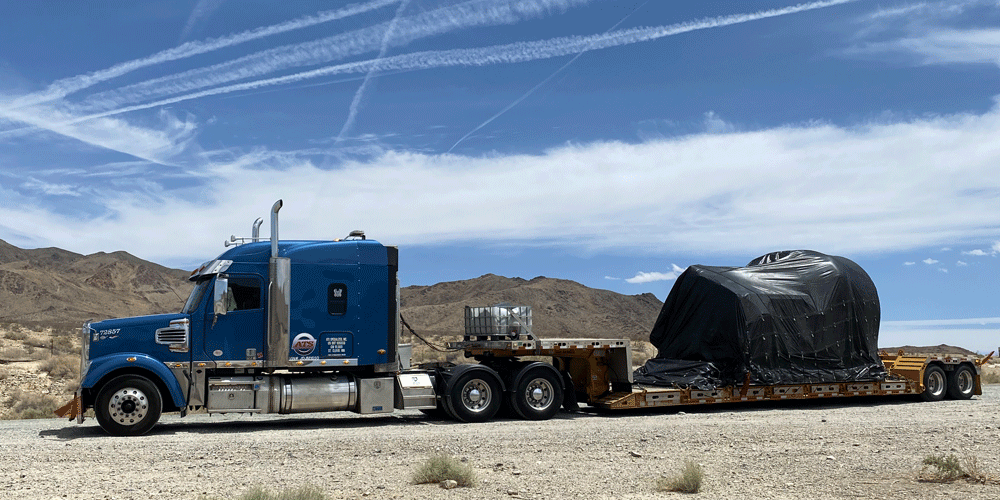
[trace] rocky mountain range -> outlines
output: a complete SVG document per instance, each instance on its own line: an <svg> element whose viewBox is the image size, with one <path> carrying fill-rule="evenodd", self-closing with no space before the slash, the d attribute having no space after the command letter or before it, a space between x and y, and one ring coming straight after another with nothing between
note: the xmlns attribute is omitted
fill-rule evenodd
<svg viewBox="0 0 1000 500"><path fill-rule="evenodd" d="M83 255L56 248L21 249L0 240L0 322L56 327L79 326L85 320L159 313L179 310L193 286L186 279L190 272L165 267L140 259L125 252L99 253Z"/></svg>
<svg viewBox="0 0 1000 500"><path fill-rule="evenodd" d="M0 240L0 322L65 328L76 327L86 320L143 315L179 311L193 286L186 279L191 272L163 267L121 251L83 255L56 248L24 250ZM645 339L662 303L652 294L628 296L605 290L593 289L572 281L540 277L529 280L509 278L489 274L478 278L426 286L412 286L401 289L402 315L418 332L433 335L461 336L464 328L464 306L486 306L503 302L531 306L535 335L549 337L622 338Z"/></svg>

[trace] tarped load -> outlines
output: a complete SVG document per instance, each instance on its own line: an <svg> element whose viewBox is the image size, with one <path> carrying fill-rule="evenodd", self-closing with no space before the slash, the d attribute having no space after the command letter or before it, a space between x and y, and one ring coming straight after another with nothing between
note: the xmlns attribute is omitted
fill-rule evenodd
<svg viewBox="0 0 1000 500"><path fill-rule="evenodd" d="M851 260L812 251L797 250L771 253L753 260L745 267L691 266L678 277L661 310L650 336L651 343L658 348L658 355L634 373L635 381L643 384L688 386L701 389L743 384L749 375L750 384L761 385L883 380L887 372L876 354L880 309L876 288L867 273Z"/></svg>

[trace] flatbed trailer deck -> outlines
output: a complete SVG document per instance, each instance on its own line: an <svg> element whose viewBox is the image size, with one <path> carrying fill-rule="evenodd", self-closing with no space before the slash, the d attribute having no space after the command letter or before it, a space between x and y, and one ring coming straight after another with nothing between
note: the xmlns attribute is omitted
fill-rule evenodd
<svg viewBox="0 0 1000 500"><path fill-rule="evenodd" d="M565 339L531 340L470 340L448 343L449 348L464 350L466 355L492 367L522 356L552 357L552 363L558 370L570 374L566 390L575 394L578 401L606 410L622 410L659 407L799 399L818 399L863 396L921 396L929 402L946 398L966 399L982 394L980 375L982 366L993 354L982 359L965 356L906 356L902 350L895 354L880 352L879 356L888 374L885 380L854 382L831 382L777 385L750 385L720 387L709 390L636 384L633 379L630 341L623 339Z"/></svg>

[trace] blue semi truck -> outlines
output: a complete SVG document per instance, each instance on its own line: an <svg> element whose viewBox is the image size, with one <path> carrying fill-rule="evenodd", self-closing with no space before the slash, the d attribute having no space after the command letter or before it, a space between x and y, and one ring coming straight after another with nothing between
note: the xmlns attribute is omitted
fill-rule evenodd
<svg viewBox="0 0 1000 500"><path fill-rule="evenodd" d="M398 249L367 239L360 230L339 241L280 241L277 234L281 199L272 206L270 241L263 241L257 236L261 219L254 222L252 238L230 238L236 245L194 271L189 278L196 284L180 313L87 322L83 327L81 382L73 400L56 413L83 421L84 411L92 407L99 425L111 435L142 435L153 427L163 412L185 413L203 408L209 412L294 413L347 410L369 415L411 408L440 413L465 422L489 420L505 405L517 415L531 419L551 418L563 404L571 367L581 377L589 374L589 365L567 360L561 372L550 363L522 362L501 352L565 352L566 359L613 358L630 377L628 341L561 341L541 344L520 326L513 336L505 325L502 334L465 339L472 346L499 350L494 362L410 368L410 344L400 344ZM604 376L603 394L611 384ZM496 321L486 329L497 331Z"/></svg>
<svg viewBox="0 0 1000 500"><path fill-rule="evenodd" d="M203 409L210 413L295 413L341 411L374 414L416 409L466 422L488 421L503 409L509 416L540 420L553 417L561 407L575 408L579 402L610 410L651 407L773 400L883 395L922 395L925 399L968 398L981 393L980 366L985 361L959 357L933 358L881 354L889 377L881 381L760 386L747 383L708 390L680 387L653 387L634 384L630 343L624 339L537 339L531 332L530 307L466 307L465 338L448 344L477 363L410 365L411 345L400 343L398 249L367 239L360 230L339 241L280 241L277 234L281 199L272 206L270 241L258 237L262 218L255 221L251 238L229 239L234 246L190 274L195 287L179 313L89 322L82 327L81 383L72 400L56 412L82 424L86 410L92 409L101 427L111 435L141 435L151 430L163 412L186 413Z"/></svg>

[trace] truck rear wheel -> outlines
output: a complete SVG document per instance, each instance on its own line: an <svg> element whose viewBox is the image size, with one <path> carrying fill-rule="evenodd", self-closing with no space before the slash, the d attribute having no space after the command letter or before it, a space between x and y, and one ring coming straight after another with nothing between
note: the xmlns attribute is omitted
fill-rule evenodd
<svg viewBox="0 0 1000 500"><path fill-rule="evenodd" d="M494 417L502 404L502 392L500 384L497 379L485 370L469 370L449 380L446 390L448 396L446 401L448 413L463 422L484 422Z"/></svg>
<svg viewBox="0 0 1000 500"><path fill-rule="evenodd" d="M948 383L947 394L950 399L966 400L971 398L975 389L975 377L973 369L968 364L960 364L948 375Z"/></svg>
<svg viewBox="0 0 1000 500"><path fill-rule="evenodd" d="M145 377L132 375L125 375L113 379L102 387L96 399L94 408L97 420L102 428L111 435L122 436L132 436L145 434L156 424L162 412L162 400L157 386Z"/></svg>
<svg viewBox="0 0 1000 500"><path fill-rule="evenodd" d="M517 414L522 418L530 420L546 420L552 418L558 411L563 402L563 392L560 377L553 370L538 366L527 369L524 373L520 374L512 395L511 405Z"/></svg>
<svg viewBox="0 0 1000 500"><path fill-rule="evenodd" d="M941 401L945 396L946 390L946 378L945 373L942 368L936 365L932 365L925 368L924 383L924 390L921 396L924 401Z"/></svg>

